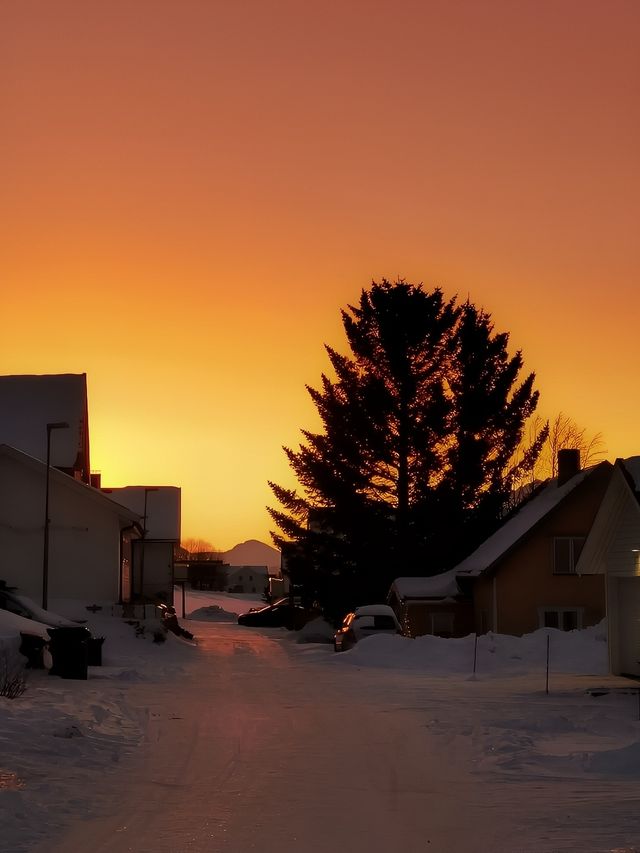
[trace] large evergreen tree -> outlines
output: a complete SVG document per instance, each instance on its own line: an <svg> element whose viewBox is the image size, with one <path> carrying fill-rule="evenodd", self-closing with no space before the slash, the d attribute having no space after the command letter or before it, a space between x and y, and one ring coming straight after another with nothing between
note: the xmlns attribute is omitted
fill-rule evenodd
<svg viewBox="0 0 640 853"><path fill-rule="evenodd" d="M525 421L536 407L538 392L533 390L533 373L517 384L523 356L507 354L508 334L495 334L489 316L468 302L459 307L454 299L446 300L441 290L384 280L363 291L358 305L341 312L351 355L343 355L326 346L335 377L322 376L320 388L308 388L322 421L322 432L303 431L304 440L298 449L284 448L301 488L295 491L269 483L281 507L268 509L279 529L273 540L286 553L291 571L307 595L337 609L384 596L392 579L400 574L422 574L443 570L454 563L496 527L515 472L509 465L522 436ZM540 448L532 448L519 467L532 464Z"/></svg>

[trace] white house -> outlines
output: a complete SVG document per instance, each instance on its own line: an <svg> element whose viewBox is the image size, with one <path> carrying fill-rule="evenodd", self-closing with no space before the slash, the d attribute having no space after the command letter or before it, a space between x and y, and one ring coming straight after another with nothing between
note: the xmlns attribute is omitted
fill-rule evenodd
<svg viewBox="0 0 640 853"><path fill-rule="evenodd" d="M228 571L227 578L227 591L235 593L251 593L262 594L269 585L269 575L267 566L231 566Z"/></svg>
<svg viewBox="0 0 640 853"><path fill-rule="evenodd" d="M160 601L173 602L174 569L175 551L180 542L181 530L181 488L173 486L128 486L119 488L102 488L103 493L136 513L141 519L145 534L133 543L133 569L131 581L131 592L133 600Z"/></svg>
<svg viewBox="0 0 640 853"><path fill-rule="evenodd" d="M608 487L576 566L576 574L604 574L605 578L607 622L611 671L615 674L640 676L640 456L617 460Z"/></svg>
<svg viewBox="0 0 640 853"><path fill-rule="evenodd" d="M52 467L49 472L49 506L48 597L117 602L123 598L123 584L129 572L130 543L141 531L139 515L112 500L98 490ZM0 578L10 585L16 586L26 595L40 602L43 589L45 493L47 468L44 462L15 448L2 444L0 450Z"/></svg>

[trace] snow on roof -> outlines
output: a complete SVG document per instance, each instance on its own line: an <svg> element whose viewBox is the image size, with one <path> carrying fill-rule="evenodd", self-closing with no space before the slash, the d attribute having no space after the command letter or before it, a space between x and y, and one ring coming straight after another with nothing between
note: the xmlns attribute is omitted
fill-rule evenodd
<svg viewBox="0 0 640 853"><path fill-rule="evenodd" d="M401 599L426 599L431 598L440 599L458 595L460 591L456 579L457 570L453 569L437 575L426 577L401 577L395 579L392 586Z"/></svg>
<svg viewBox="0 0 640 853"><path fill-rule="evenodd" d="M83 494L89 500L95 501L104 508L116 513L120 518L129 521L138 521L138 515L126 506L97 489L54 467L50 469L50 477L52 482L57 482L79 494ZM22 464L43 472L43 477L47 467L44 461L30 455L12 446L0 443L0 456L6 456Z"/></svg>
<svg viewBox="0 0 640 853"><path fill-rule="evenodd" d="M471 554L455 567L455 574L478 575L488 568L544 517L550 512L594 470L595 466L581 471L561 486L557 486L557 479L550 480L548 485L529 501Z"/></svg>
<svg viewBox="0 0 640 853"><path fill-rule="evenodd" d="M59 374L55 375L18 375L0 376L0 442L10 445L40 460L46 460L47 423L66 422L70 426L52 431L50 447L51 463L54 467L73 468L80 456L84 468L89 469L88 449L87 396L86 374Z"/></svg>
<svg viewBox="0 0 640 853"><path fill-rule="evenodd" d="M393 615L395 619L395 613L389 605L383 604L373 604L369 605L364 605L356 608L355 612L357 616Z"/></svg>

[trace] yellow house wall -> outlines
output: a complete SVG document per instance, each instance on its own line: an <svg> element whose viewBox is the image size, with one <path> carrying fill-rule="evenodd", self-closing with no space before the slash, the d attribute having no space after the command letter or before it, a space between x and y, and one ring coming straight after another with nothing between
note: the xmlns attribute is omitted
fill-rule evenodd
<svg viewBox="0 0 640 853"><path fill-rule="evenodd" d="M522 541L491 570L478 577L474 585L474 609L477 632L495 630L500 633L520 635L536 630L539 626L539 608L583 608L582 627L597 624L605 615L605 588L603 575L553 575L553 538L560 536L586 537L592 524L610 475L610 469L596 472L581 484ZM494 624L494 608L497 616L497 625Z"/></svg>
<svg viewBox="0 0 640 853"><path fill-rule="evenodd" d="M418 602L405 604L403 610L404 620L400 619L403 628L408 635L414 637L432 633L432 614L453 614L453 629L451 634L442 635L447 636L462 637L474 632L473 605L471 601L452 601L446 604L440 603L432 603Z"/></svg>

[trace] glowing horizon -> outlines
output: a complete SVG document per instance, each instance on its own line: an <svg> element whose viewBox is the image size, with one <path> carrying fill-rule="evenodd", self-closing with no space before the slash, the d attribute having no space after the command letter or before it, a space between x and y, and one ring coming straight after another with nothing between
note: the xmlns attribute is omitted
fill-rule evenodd
<svg viewBox="0 0 640 853"><path fill-rule="evenodd" d="M304 386L315 385L328 365L322 343L345 349L339 313L373 279L404 277L484 306L536 375L544 418L563 411L591 432L603 432L609 459L640 454L636 351L640 261L636 233L640 202L640 120L638 107L640 6L622 0L517 4L494 0L484 3L350 2L311 9L292 3L205 4L192 0L97 7L66 0L52 7L36 0L8 9L3 29L3 249L0 259L6 325L0 345L3 373L87 373L92 464L107 487L151 482L182 487L184 537L205 538L222 550L251 537L270 543L267 480L293 484L281 445L298 445L301 428L314 428L315 413Z"/></svg>

